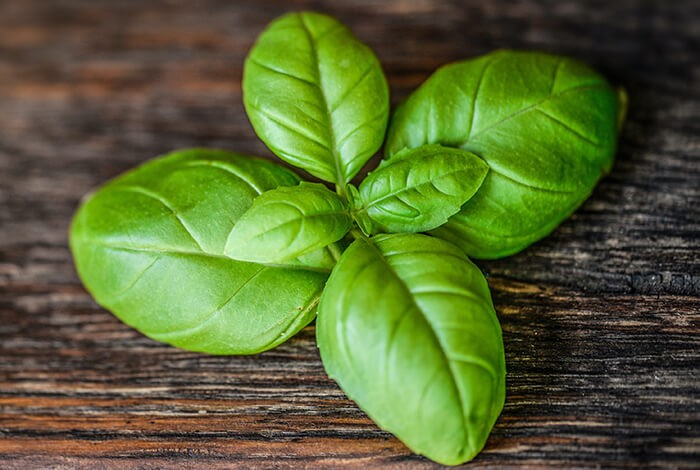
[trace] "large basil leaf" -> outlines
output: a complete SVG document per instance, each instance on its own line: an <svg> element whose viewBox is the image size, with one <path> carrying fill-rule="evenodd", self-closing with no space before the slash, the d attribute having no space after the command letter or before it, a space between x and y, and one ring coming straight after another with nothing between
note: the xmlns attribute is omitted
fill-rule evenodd
<svg viewBox="0 0 700 470"><path fill-rule="evenodd" d="M224 255L224 247L228 236L239 217L250 207L255 197L281 185L296 185L299 180L293 173L270 162L221 151L192 150L177 152L150 162L115 179L87 198L77 212L71 228L71 246L78 272L86 287L98 302L128 324L152 338L186 349L217 354L248 354L266 350L286 340L314 318L316 305L327 276L324 272L310 269L274 267L232 260Z"/></svg>
<svg viewBox="0 0 700 470"><path fill-rule="evenodd" d="M256 198L252 206L235 224L228 238L224 253L233 259L265 263L283 263L327 246L339 240L350 230L352 222L348 209L340 197L320 184L302 182L299 186L278 188L266 192Z"/></svg>
<svg viewBox="0 0 700 470"><path fill-rule="evenodd" d="M390 156L404 149L435 143L464 149L476 154L488 163L490 170L481 188L449 222L434 233L459 245L470 255L481 258L496 258L517 252L550 232L587 198L600 176L610 170L616 145L617 119L620 108L616 92L603 77L578 61L546 54L530 52L499 51L479 58L449 65L438 70L399 107L392 119L386 149Z"/></svg>
<svg viewBox="0 0 700 470"><path fill-rule="evenodd" d="M505 391L505 364L501 331L484 277L457 247L437 238L415 234L378 235L371 240L357 240L344 253L330 276L320 304L317 322L317 338L322 360L327 372L340 386L380 427L393 433L414 451L443 464L458 464L473 458L482 448L503 406Z"/></svg>
<svg viewBox="0 0 700 470"><path fill-rule="evenodd" d="M343 185L353 177L383 143L388 117L388 87L379 62L370 49L355 38L352 33L335 19L316 13L305 12L288 14L274 21L260 36L245 62L243 82L243 94L245 109L257 134L277 156L321 179Z"/></svg>
<svg viewBox="0 0 700 470"><path fill-rule="evenodd" d="M485 162L475 155L467 151L436 145L426 145L412 149L406 149L398 153L389 161L384 161L377 170L373 171L364 179L359 188L360 198L363 204L362 211L374 222L373 233L382 232L396 233L401 232L422 232L436 228L445 223L449 217L458 212L464 203L476 193L487 173L488 167Z"/></svg>

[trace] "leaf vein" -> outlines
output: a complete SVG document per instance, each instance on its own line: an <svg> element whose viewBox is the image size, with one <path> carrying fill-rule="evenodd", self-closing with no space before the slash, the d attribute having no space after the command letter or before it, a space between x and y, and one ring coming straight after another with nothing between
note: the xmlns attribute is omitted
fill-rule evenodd
<svg viewBox="0 0 700 470"><path fill-rule="evenodd" d="M267 118L276 124L304 139L305 139L317 145L330 152L331 150L326 143L322 142L319 137L309 133L302 127L300 127L278 114L260 107L249 105L249 107L255 109Z"/></svg>
<svg viewBox="0 0 700 470"><path fill-rule="evenodd" d="M353 84L346 89L343 93L331 107L330 112L331 115L335 113L342 105L344 101L360 84L364 80L368 77L370 73L374 68L375 64L372 62Z"/></svg>
<svg viewBox="0 0 700 470"><path fill-rule="evenodd" d="M347 140L356 132L360 129L375 121L384 117L384 111L382 110L378 114L370 118L363 121L352 129L344 134L337 142L336 144L338 148L342 147Z"/></svg>
<svg viewBox="0 0 700 470"><path fill-rule="evenodd" d="M378 259L386 266L389 271L405 290L416 310L421 316L428 326L427 330L431 335L437 344L440 352L447 366L450 371L449 375L457 397L457 402L460 407L460 415L465 418L465 408L460 388L458 384L455 371L445 351L445 346L440 339L428 318L421 309L407 284L403 280L382 253L379 248L369 241L365 243L376 253ZM466 429L463 431L466 433Z"/></svg>
<svg viewBox="0 0 700 470"><path fill-rule="evenodd" d="M485 361L474 356L470 355L453 355L448 357L451 361L463 363L477 367L485 371L496 381L498 381L498 377L492 365Z"/></svg>
<svg viewBox="0 0 700 470"><path fill-rule="evenodd" d="M160 259L162 255L157 255L152 262L148 264L145 268L141 270L137 276L133 279L127 287L112 295L109 299L104 302L106 304L110 304L114 302L129 291L141 280L148 270L150 270Z"/></svg>
<svg viewBox="0 0 700 470"><path fill-rule="evenodd" d="M469 151L468 144L479 136L504 123L520 115L528 112L551 100L554 100L571 93L579 91L606 87L605 83L599 82L593 82L593 83L581 85L568 89L553 95L549 95L541 100L523 108L489 125L485 128L480 130L474 134L467 137L460 145L458 146Z"/></svg>
<svg viewBox="0 0 700 470"><path fill-rule="evenodd" d="M401 186L399 188L392 190L386 194L373 199L366 207L369 208L384 201L385 200L393 197L397 197L403 193L413 189L417 190L427 185L435 187L436 190L451 197L455 197L440 190L434 185L433 181L427 181L420 183L411 185ZM460 168L458 169L454 169L440 174L432 179L436 180L446 178L447 178L453 175L461 173L466 170Z"/></svg>
<svg viewBox="0 0 700 470"><path fill-rule="evenodd" d="M383 377L383 386L384 390L388 390L388 379L389 374L387 370L387 366L389 359L396 344L396 336L402 322L408 317L408 313L412 311L415 307L415 303L409 303L407 306L397 319L390 329L384 356L387 358L382 375Z"/></svg>
<svg viewBox="0 0 700 470"><path fill-rule="evenodd" d="M199 240L195 237L194 232L188 225L186 221L172 205L166 199L154 192L138 186L118 186L113 189L117 191L136 193L144 195L159 202L172 213L172 214L195 244L202 252L206 252Z"/></svg>
<svg viewBox="0 0 700 470"><path fill-rule="evenodd" d="M553 115L539 108L536 111L545 116L549 119L561 126L577 137L581 140L590 144L596 147L601 147L600 143L597 142L578 131L560 119Z"/></svg>
<svg viewBox="0 0 700 470"><path fill-rule="evenodd" d="M186 162L186 166L209 166L221 170L234 176L250 186L258 195L262 194L264 190L246 175L245 175L235 168L224 163L211 160L201 160L197 161Z"/></svg>
<svg viewBox="0 0 700 470"><path fill-rule="evenodd" d="M561 67L563 64L565 60L564 58L560 58L554 70L552 81L550 89L549 95L552 96L556 87L556 84Z"/></svg>
<svg viewBox="0 0 700 470"><path fill-rule="evenodd" d="M469 129L467 133L467 141L471 140L471 133L474 127L474 123L477 112L477 102L483 81L487 71L494 62L497 55L492 55L488 62L484 66L478 79L472 99L472 103Z"/></svg>
<svg viewBox="0 0 700 470"><path fill-rule="evenodd" d="M310 80L279 68L266 64L255 58L252 56L248 58L252 64L269 71L289 78L295 81L301 82L305 85L310 86L315 88L317 85Z"/></svg>
<svg viewBox="0 0 700 470"><path fill-rule="evenodd" d="M226 305L231 302L236 295L259 275L269 267L266 266L262 266L257 270L239 286L234 291L224 302L208 313L199 321L197 325L183 329L159 333L148 333L153 336L157 336L161 339L167 338L171 340L173 336L179 336L188 334L203 329L207 324L215 319L219 313L221 313Z"/></svg>
<svg viewBox="0 0 700 470"><path fill-rule="evenodd" d="M486 301L480 297L468 291L464 290L442 290L433 288L429 288L424 290L416 289L411 292L418 297L418 295L425 296L435 295L444 296L451 296L460 297L464 299L469 299L485 307L489 311L488 305Z"/></svg>
<svg viewBox="0 0 700 470"><path fill-rule="evenodd" d="M509 175L505 173L506 169L497 167L493 163L489 163L490 167L490 171L496 174L517 184L528 188L537 191L554 194L571 194L575 191L559 190L546 188L529 183L518 179L513 175Z"/></svg>

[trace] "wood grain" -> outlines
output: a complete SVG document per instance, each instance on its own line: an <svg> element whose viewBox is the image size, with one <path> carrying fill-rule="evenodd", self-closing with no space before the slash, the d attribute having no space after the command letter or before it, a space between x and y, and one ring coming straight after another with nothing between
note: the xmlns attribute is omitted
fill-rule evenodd
<svg viewBox="0 0 700 470"><path fill-rule="evenodd" d="M248 49L267 21L290 9L315 9L336 15L377 52L389 79L395 105L439 65L504 47L552 51L584 59L629 91L631 106L614 169L579 211L547 238L517 256L478 264L487 272L504 333L508 369L506 406L485 449L471 465L475 467L700 467L700 86L700 3L688 1L426 1L176 1L0 1L0 468L153 468L172 467L251 468L436 468L377 427L326 377L315 346L313 325L276 350L252 357L215 357L180 351L146 339L97 306L78 283L67 246L67 225L80 197L96 185L149 158L175 148L207 145L270 157L249 126L241 102L241 66Z"/></svg>

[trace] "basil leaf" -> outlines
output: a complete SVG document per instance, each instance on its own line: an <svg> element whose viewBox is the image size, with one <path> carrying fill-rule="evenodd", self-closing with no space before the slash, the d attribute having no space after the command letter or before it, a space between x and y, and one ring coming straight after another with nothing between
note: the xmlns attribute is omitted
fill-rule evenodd
<svg viewBox="0 0 700 470"><path fill-rule="evenodd" d="M481 258L495 258L515 253L549 233L588 197L599 178L611 168L616 145L619 100L616 92L603 77L579 62L566 58L531 52L500 51L479 58L449 65L438 70L399 107L392 119L386 147L390 156L402 149L437 143L473 152L488 163L490 170L481 188L449 222L433 233L456 243L470 255Z"/></svg>
<svg viewBox="0 0 700 470"><path fill-rule="evenodd" d="M380 167L368 175L359 187L360 198L364 203L364 211L375 224L373 232L420 232L434 229L445 223L449 217L458 212L464 203L476 193L489 170L485 162L475 155L467 151L436 145L426 145L412 149L406 149L398 153L389 161L384 161Z"/></svg>
<svg viewBox="0 0 700 470"><path fill-rule="evenodd" d="M252 206L238 221L230 233L225 250L226 255L237 260L265 263L282 263L322 248L342 238L350 230L352 222L349 211L341 198L321 184L303 182L297 187L282 187L268 191L256 198Z"/></svg>
<svg viewBox="0 0 700 470"><path fill-rule="evenodd" d="M113 180L88 197L78 211L72 224L70 242L78 272L86 287L98 302L126 323L150 337L185 349L216 354L251 354L271 348L288 339L314 318L316 305L328 274L317 270L269 266L232 260L224 255L224 246L233 226L258 195L281 185L295 185L300 180L293 173L270 162L221 151L190 150L176 152L148 163Z"/></svg>
<svg viewBox="0 0 700 470"><path fill-rule="evenodd" d="M388 117L388 87L379 62L370 49L355 38L352 33L335 19L316 13L305 12L288 14L274 21L260 36L245 62L243 81L243 94L245 109L256 133L277 156L319 178L342 186L354 176L383 143Z"/></svg>
<svg viewBox="0 0 700 470"><path fill-rule="evenodd" d="M393 433L414 451L440 463L451 465L464 462L474 457L482 448L503 406L505 393L505 364L501 331L484 277L456 246L437 238L415 234L393 234L355 241L340 258L329 279L321 300L317 321L317 341L326 371L340 386L380 427Z"/></svg>

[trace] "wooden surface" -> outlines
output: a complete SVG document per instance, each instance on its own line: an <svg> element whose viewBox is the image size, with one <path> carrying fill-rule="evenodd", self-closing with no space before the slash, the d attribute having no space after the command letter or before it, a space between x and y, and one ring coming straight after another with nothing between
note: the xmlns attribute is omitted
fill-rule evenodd
<svg viewBox="0 0 700 470"><path fill-rule="evenodd" d="M568 0L283 2L279 1L90 1L0 0L0 468L105 468L200 467L355 467L432 468L433 463L414 455L389 434L381 431L325 376L315 345L313 325L276 350L253 357L216 357L180 351L144 338L98 307L79 284L67 246L68 222L81 196L96 185L149 158L177 147L210 146L270 156L248 124L241 102L241 64L251 44L266 22L289 9L313 8L336 15L377 51L389 78L393 103L400 101L439 65L504 47L546 50L584 59L629 91L631 106L614 169L584 206L549 238L509 259L479 263L487 273L504 333L508 369L506 406L485 449L472 466L700 467L700 1L575 1Z"/></svg>

